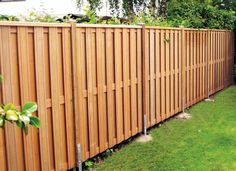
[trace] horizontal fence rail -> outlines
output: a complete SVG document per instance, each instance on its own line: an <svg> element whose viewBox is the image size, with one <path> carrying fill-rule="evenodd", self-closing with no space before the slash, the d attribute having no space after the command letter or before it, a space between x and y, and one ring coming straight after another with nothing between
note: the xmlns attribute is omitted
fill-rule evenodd
<svg viewBox="0 0 236 171"><path fill-rule="evenodd" d="M18 110L26 101L36 101L38 105L38 110L34 115L41 117L41 129L30 128L27 136L14 125L7 124L5 128L0 130L0 170L67 170L73 168L78 161L84 161L143 131L143 118L146 114L146 124L148 128L163 121L232 84L233 78L233 69L234 37L233 32L225 30L191 29L179 28L166 28L145 26L99 25L90 25L70 23L64 24L0 22L0 73L5 77L1 85L0 103L6 103L11 102L17 105ZM79 143L81 149L76 149Z"/></svg>

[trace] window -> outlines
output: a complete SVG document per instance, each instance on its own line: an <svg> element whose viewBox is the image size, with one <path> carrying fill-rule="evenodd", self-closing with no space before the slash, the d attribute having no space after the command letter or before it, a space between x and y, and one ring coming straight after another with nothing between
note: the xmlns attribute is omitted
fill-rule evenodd
<svg viewBox="0 0 236 171"><path fill-rule="evenodd" d="M26 1L24 0L0 0L0 2L13 2L22 1Z"/></svg>

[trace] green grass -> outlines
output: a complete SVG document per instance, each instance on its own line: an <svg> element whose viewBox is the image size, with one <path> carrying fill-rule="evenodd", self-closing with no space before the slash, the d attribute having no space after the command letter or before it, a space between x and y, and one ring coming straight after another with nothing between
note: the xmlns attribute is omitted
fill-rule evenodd
<svg viewBox="0 0 236 171"><path fill-rule="evenodd" d="M210 102L202 102L192 107L188 112L192 114L192 118L189 120L179 120L173 119L164 123L161 127L152 129L150 132L154 140L145 144L133 142L112 155L113 156L107 158L104 162L96 166L96 170L101 171L107 170L108 171L118 170L123 171L131 171L135 170L140 171L144 170L157 171L161 170L170 171L174 170L205 171L211 170L213 171L236 170L236 86L232 86L214 97L215 101L214 103Z"/></svg>

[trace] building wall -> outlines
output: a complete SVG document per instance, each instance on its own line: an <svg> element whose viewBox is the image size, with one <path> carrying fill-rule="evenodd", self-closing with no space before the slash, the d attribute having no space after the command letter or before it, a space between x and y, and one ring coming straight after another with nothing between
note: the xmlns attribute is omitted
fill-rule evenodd
<svg viewBox="0 0 236 171"><path fill-rule="evenodd" d="M70 13L76 14L80 14L84 13L82 9L78 9L76 5L76 0L23 0L25 1L5 2L0 2L0 14L11 15L27 15L31 10L42 11L44 8L47 13L52 14L58 16L64 15ZM98 10L98 15L103 15L101 16L109 15L109 8L108 4L106 0L103 0L102 4L102 8L99 12ZM88 3L84 0L84 8L87 4Z"/></svg>

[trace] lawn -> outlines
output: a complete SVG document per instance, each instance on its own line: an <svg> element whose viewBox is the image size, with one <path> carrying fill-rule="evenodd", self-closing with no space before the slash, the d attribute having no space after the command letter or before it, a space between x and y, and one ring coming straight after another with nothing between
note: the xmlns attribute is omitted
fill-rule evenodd
<svg viewBox="0 0 236 171"><path fill-rule="evenodd" d="M144 144L136 142L131 143L109 157L102 163L96 166L95 169L99 171L107 170L108 171L119 170L123 171L142 170L151 170L155 171L164 170L168 171L177 170L203 171L214 170L218 171L231 170L236 170L236 86L231 86L231 87L222 92L218 93L214 98L216 102L202 102L194 106L187 112L192 114L192 118L188 120L179 120L173 119L149 131L153 138L153 141Z"/></svg>

